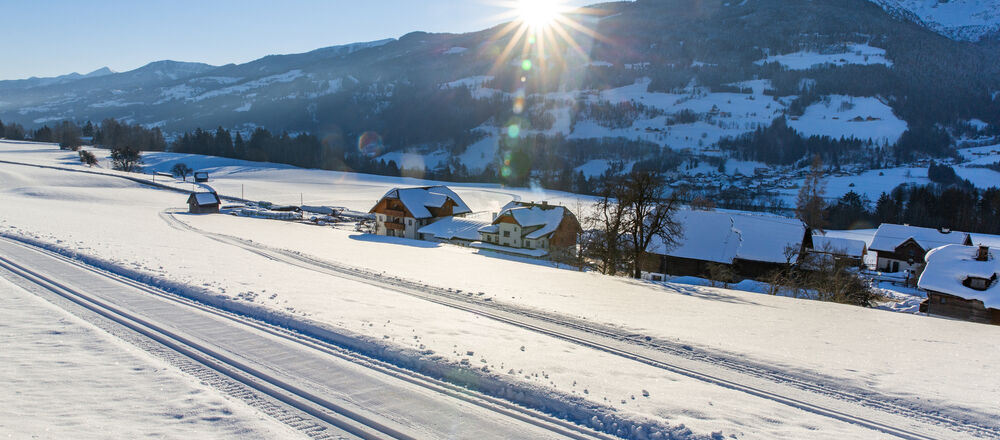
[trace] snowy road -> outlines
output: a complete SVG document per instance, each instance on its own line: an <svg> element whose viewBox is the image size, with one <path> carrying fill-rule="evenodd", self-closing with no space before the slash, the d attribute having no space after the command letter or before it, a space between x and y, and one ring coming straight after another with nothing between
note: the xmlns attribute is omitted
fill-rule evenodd
<svg viewBox="0 0 1000 440"><path fill-rule="evenodd" d="M146 336L206 366L316 418L319 425L325 423L359 438L602 438L606 436L548 416L530 411L343 350L288 331L200 305L88 267L52 253L6 239L0 239L0 267L14 274L20 283L29 282ZM315 433L315 427L304 431Z"/></svg>
<svg viewBox="0 0 1000 440"><path fill-rule="evenodd" d="M719 354L621 332L611 328L527 309L485 301L447 289L415 283L338 264L289 250L274 248L232 236L200 230L183 222L166 211L160 216L174 227L199 233L214 240L238 247L273 260L333 276L352 280L410 295L609 353L703 381L841 421L866 427L898 438L915 439L951 438L958 436L1000 438L1000 426L989 414L952 413L948 408L930 408L920 403L828 382L820 383L786 372Z"/></svg>

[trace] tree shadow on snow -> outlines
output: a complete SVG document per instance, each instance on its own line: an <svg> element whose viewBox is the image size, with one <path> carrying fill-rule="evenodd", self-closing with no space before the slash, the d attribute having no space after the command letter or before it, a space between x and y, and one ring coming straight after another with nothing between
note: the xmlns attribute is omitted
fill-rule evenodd
<svg viewBox="0 0 1000 440"><path fill-rule="evenodd" d="M502 253L486 249L479 249L475 254L485 257L510 261L527 264L529 264L551 268L567 270L579 271L578 268L553 262L548 260L538 259L526 256L524 257Z"/></svg>
<svg viewBox="0 0 1000 440"><path fill-rule="evenodd" d="M390 244L397 245L401 245L419 248L435 248L440 247L440 243L436 243L432 242L402 238L384 236L372 234L355 234L349 236L350 239L364 242Z"/></svg>
<svg viewBox="0 0 1000 440"><path fill-rule="evenodd" d="M753 305L765 307L772 307L751 300L726 293L724 289L681 284L664 283L644 281L634 281L648 287L665 291L665 292L698 298L707 300L737 304ZM751 294L751 292L746 293Z"/></svg>

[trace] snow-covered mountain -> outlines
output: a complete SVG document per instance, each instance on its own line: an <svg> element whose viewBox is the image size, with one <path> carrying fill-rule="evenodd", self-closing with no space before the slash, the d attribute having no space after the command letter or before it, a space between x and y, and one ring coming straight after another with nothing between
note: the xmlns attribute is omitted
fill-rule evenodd
<svg viewBox="0 0 1000 440"><path fill-rule="evenodd" d="M532 165L598 176L613 160L669 168L691 155L789 165L813 150L854 162L883 163L887 158L869 155L900 143L918 153L946 155L947 139L1000 135L1000 46L947 39L922 25L899 2L890 13L870 0L815 0L807 2L780 0L642 0L598 5L596 15L580 19L589 31L567 30L578 46L550 41L544 54L502 33L503 26L465 34L411 33L396 39L324 48L300 54L272 55L243 64L219 66L162 61L131 71L38 86L16 81L0 82L0 120L36 127L65 119L99 121L109 118L160 128L169 134L220 127L248 132L262 126L274 132L310 132L339 148L356 151L362 133L378 132L382 157L402 168L455 169L477 176L513 149L551 156L530 158ZM511 133L558 143L549 149L508 142ZM1000 0L966 0L962 5L979 5L983 12Z"/></svg>
<svg viewBox="0 0 1000 440"><path fill-rule="evenodd" d="M28 88L67 83L81 79L100 77L116 73L106 66L86 74L81 74L77 72L53 77L33 77L21 80L12 80L0 81L0 90L11 88Z"/></svg>
<svg viewBox="0 0 1000 440"><path fill-rule="evenodd" d="M997 36L1000 31L1000 0L871 0L891 13L902 16L922 24L935 31L951 38L964 41L978 41L984 37Z"/></svg>

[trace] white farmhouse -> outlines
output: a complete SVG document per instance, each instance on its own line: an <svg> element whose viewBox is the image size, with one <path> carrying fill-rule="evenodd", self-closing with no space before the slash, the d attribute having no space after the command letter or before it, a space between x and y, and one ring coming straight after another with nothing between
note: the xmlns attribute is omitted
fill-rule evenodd
<svg viewBox="0 0 1000 440"><path fill-rule="evenodd" d="M473 246L534 256L544 256L556 251L566 251L574 249L582 229L575 215L565 207L552 205L544 202L538 204L514 201L506 204L491 224L479 229L482 242L473 244Z"/></svg>

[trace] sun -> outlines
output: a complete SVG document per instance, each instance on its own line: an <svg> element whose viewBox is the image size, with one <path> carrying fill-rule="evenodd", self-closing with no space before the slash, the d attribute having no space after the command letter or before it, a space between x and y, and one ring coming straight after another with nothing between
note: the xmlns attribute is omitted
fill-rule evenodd
<svg viewBox="0 0 1000 440"><path fill-rule="evenodd" d="M538 30L550 27L557 22L568 8L562 1L556 0L518 0L516 4L515 9L518 19L533 30Z"/></svg>
<svg viewBox="0 0 1000 440"><path fill-rule="evenodd" d="M592 45L594 40L609 41L590 27L597 21L593 18L604 15L603 11L590 8L570 7L570 0L481 0L503 10L496 18L510 21L498 26L490 42L496 44L495 62L490 72L495 75L507 67L516 65L519 73L512 78L517 82L516 87L523 88L525 84L539 78L544 79L547 72L557 72L556 66L565 67L570 60L575 63L580 60L585 64L589 57L589 51L580 44Z"/></svg>

